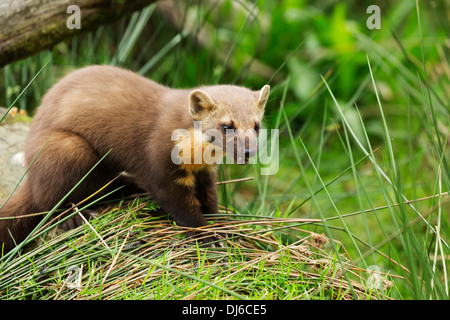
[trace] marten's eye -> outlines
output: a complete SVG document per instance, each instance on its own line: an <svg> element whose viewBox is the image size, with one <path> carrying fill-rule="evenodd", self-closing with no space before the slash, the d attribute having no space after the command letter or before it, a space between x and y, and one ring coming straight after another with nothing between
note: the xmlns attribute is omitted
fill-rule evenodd
<svg viewBox="0 0 450 320"><path fill-rule="evenodd" d="M234 124L232 123L228 124L223 124L221 127L224 133L226 133L226 130L235 130Z"/></svg>

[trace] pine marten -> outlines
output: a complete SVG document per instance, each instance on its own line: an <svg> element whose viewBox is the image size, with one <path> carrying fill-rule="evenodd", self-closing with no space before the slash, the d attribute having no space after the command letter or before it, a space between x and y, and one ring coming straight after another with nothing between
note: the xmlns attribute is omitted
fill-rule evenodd
<svg viewBox="0 0 450 320"><path fill-rule="evenodd" d="M207 225L203 214L217 213L216 164L203 161L174 161L174 147L186 145L184 138L174 139L174 132L179 129L196 134L195 123L201 123L201 135L211 128L223 133L223 150L238 161L238 147L231 151L226 150L230 141L242 141L242 132L247 132L244 145L245 162L256 153L254 148L247 147L256 141L270 89L267 84L259 91L252 91L243 87L228 85L205 86L192 89L174 89L161 85L130 71L111 66L89 66L70 73L53 86L44 96L35 116L26 141L25 153L26 167L40 153L30 167L27 179L17 190L0 211L0 217L13 217L51 210L105 154L109 153L73 193L68 197L66 204L79 202L99 189L122 172L126 172L136 186L149 193L161 208L172 216L179 226L196 227ZM0 220L0 243L6 252L22 241L40 221L38 216ZM203 151L210 144L218 142L216 136L209 140L189 142L193 152L179 151L179 159L185 159L188 153L194 159L199 142ZM233 129L234 133L226 135L227 131Z"/></svg>

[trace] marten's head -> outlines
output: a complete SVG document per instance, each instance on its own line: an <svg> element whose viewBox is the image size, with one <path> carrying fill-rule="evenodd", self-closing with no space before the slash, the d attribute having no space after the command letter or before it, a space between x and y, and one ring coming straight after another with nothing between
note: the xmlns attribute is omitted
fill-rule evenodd
<svg viewBox="0 0 450 320"><path fill-rule="evenodd" d="M190 93L189 104L189 111L195 123L201 123L201 128L203 139L203 153L205 160L208 155L216 159L222 155L217 154L217 150L226 152L236 163L241 164L248 163L250 158L257 154L257 139L261 127L261 123L264 113L264 109L269 95L270 89L269 85L265 85L260 91L252 91L246 88L242 87L226 85L203 87L194 90ZM215 147L208 150L208 141Z"/></svg>

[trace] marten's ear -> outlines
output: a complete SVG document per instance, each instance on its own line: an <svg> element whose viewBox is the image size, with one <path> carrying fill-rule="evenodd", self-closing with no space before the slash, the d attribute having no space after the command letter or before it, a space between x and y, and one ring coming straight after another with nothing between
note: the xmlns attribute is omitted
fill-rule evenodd
<svg viewBox="0 0 450 320"><path fill-rule="evenodd" d="M206 111L207 112L213 109L216 105L215 103L209 95L205 92L197 89L191 92L189 100L189 111L192 117L194 118L198 118L202 113Z"/></svg>
<svg viewBox="0 0 450 320"><path fill-rule="evenodd" d="M257 102L259 109L263 111L267 102L269 95L270 91L270 87L269 85L265 85L260 91L259 96Z"/></svg>

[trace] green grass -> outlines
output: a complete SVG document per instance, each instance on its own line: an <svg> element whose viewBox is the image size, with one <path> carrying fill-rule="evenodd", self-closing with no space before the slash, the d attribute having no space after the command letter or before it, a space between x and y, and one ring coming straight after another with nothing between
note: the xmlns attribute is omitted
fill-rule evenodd
<svg viewBox="0 0 450 320"><path fill-rule="evenodd" d="M326 243L327 238L294 226L300 219L287 220L237 217L233 218L223 214L209 218L211 230L227 230L236 239L227 242L227 247L203 247L183 236L186 230L174 226L166 215L152 216L147 213L157 211L157 207L150 201L136 199L105 208L108 214L104 214L85 225L63 234L46 237L10 262L1 265L0 276L0 298L5 299L339 299L360 298L375 299L381 297L381 290L371 290L366 283L369 274L352 265L342 248L338 250L344 261L342 265L337 265L335 251ZM296 241L282 245L280 235L300 231L303 235L294 237ZM275 235L270 229L282 226L284 230ZM351 284L343 278L346 272L352 279Z"/></svg>
<svg viewBox="0 0 450 320"><path fill-rule="evenodd" d="M8 108L16 105L32 113L42 94L63 74L87 64L102 63L121 65L167 85L189 88L204 83L235 83L258 89L268 81L272 88L265 118L265 127L280 129L280 168L275 176L260 176L260 166L221 166L219 180L252 177L251 181L223 184L219 188L220 203L227 212L209 219L219 224L227 221L239 231L242 245L207 249L191 244L183 246L182 230L169 223L166 217L152 217L139 209L140 202L119 205L116 209L91 223L107 245L87 226L59 236L22 255L12 254L1 260L0 297L11 299L31 298L142 299L213 299L236 298L263 299L389 299L449 299L449 181L450 79L447 42L449 29L444 2L436 1L436 6L405 1L382 5L382 29L370 32L365 26L367 16L348 1L334 4L255 2L249 4L224 1L216 11L209 5L181 8L181 29L174 29L159 10L152 6L121 21L57 45L51 52L44 52L4 67L0 81L5 89L0 95ZM306 259L297 256L313 234L324 234L329 242ZM69 266L83 267L81 290L67 288ZM384 290L369 290L375 275L362 270L376 270L393 284ZM131 249L127 245L148 237L155 241ZM303 222L297 219L316 219L320 222ZM284 224L278 221L285 218L296 219ZM158 230L168 238L158 238ZM13 272L17 275L7 283ZM249 225L239 226L248 219Z"/></svg>

